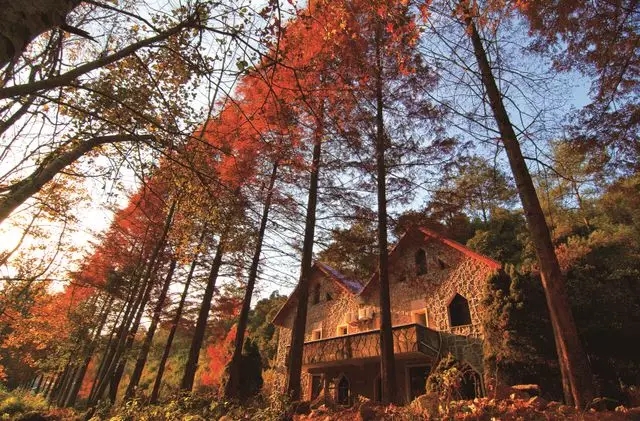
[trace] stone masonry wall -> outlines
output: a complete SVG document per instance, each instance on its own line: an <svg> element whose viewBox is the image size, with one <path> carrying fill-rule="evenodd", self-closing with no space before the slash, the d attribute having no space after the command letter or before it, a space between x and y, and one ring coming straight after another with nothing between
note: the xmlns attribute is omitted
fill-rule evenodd
<svg viewBox="0 0 640 421"><path fill-rule="evenodd" d="M443 352L451 352L459 359L465 361L480 374L482 374L482 353L481 302L486 281L493 270L487 264L429 237L425 240L419 239L401 241L390 257L390 286L393 326L414 323L414 312L426 310L428 328L443 332ZM371 320L349 323L348 334L379 328L379 308L378 285L376 280L358 297L341 287L333 280L326 278L322 272L316 271L311 281L305 341L311 341L313 329L322 329L322 338L338 336L337 328L348 322L349 313L368 308L373 315ZM448 306L457 293L468 300L471 319L471 325L451 327ZM284 367L293 321L291 311L285 321L285 327L281 327L277 358L277 366ZM427 262L425 274L418 276L415 255L420 248L426 252ZM320 301L317 305L313 303L313 291L316 284L320 285ZM332 297L327 301L327 293Z"/></svg>

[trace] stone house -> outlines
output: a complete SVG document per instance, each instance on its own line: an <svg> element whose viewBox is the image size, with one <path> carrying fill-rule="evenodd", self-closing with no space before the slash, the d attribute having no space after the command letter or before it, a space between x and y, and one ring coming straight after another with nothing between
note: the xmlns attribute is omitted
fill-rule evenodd
<svg viewBox="0 0 640 421"><path fill-rule="evenodd" d="M391 307L396 367L396 380L399 399L407 403L424 393L426 378L441 356L450 352L467 367L463 391L467 398L484 394L482 355L481 303L485 284L488 277L501 267L499 263L439 234L424 228L413 228L402 236L389 254ZM303 395L306 400L328 399L343 405L350 405L358 395L380 401L379 286L377 273L365 284L348 278L326 264L315 261L310 286L303 360ZM276 364L282 371L286 370L286 363L298 294L296 289L272 321L279 331L279 340Z"/></svg>

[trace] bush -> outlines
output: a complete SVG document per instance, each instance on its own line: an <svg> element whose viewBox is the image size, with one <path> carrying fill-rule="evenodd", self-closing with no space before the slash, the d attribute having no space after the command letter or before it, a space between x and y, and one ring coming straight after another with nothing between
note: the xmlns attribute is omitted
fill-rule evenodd
<svg viewBox="0 0 640 421"><path fill-rule="evenodd" d="M48 404L44 398L40 395L35 395L27 391L20 391L16 390L9 392L0 390L0 416L4 418L9 417L15 418L17 416L29 412L42 412L47 411Z"/></svg>

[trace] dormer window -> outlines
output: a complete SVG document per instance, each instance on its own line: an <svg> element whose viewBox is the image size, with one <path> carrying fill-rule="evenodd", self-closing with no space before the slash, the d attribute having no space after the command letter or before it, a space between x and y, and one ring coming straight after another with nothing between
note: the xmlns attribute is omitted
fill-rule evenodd
<svg viewBox="0 0 640 421"><path fill-rule="evenodd" d="M317 284L314 286L313 295L313 304L318 304L320 301L320 286L321 285Z"/></svg>
<svg viewBox="0 0 640 421"><path fill-rule="evenodd" d="M327 291L325 298L326 301L331 301L332 299L332 297L330 293L328 292Z"/></svg>
<svg viewBox="0 0 640 421"><path fill-rule="evenodd" d="M426 253L424 249L420 249L416 251L415 257L416 273L418 276L423 275L427 273L427 258Z"/></svg>

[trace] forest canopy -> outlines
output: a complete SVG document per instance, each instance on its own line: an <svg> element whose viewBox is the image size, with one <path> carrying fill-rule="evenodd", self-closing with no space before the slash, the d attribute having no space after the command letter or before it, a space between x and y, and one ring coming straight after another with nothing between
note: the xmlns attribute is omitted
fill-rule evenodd
<svg viewBox="0 0 640 421"><path fill-rule="evenodd" d="M298 401L307 300L297 302L286 376L273 367L279 337L271 321L294 288L306 297L313 260L320 260L364 283L375 271L380 278L382 402L394 402L394 362L388 283L388 250L412 225L429 228L501 263L506 270L488 282L486 302L488 309L486 363L505 371L512 382L538 382L555 398L583 410L597 395L622 400L629 385L640 385L640 359L627 345L640 339L640 305L639 26L640 6L634 1L492 0L253 2L248 0L155 2L140 0L36 0L24 11L18 2L0 1L0 232L4 240L0 246L0 382L8 388L29 387L59 407L90 407L142 397L152 404L177 392L199 391L244 401L266 389Z"/></svg>

